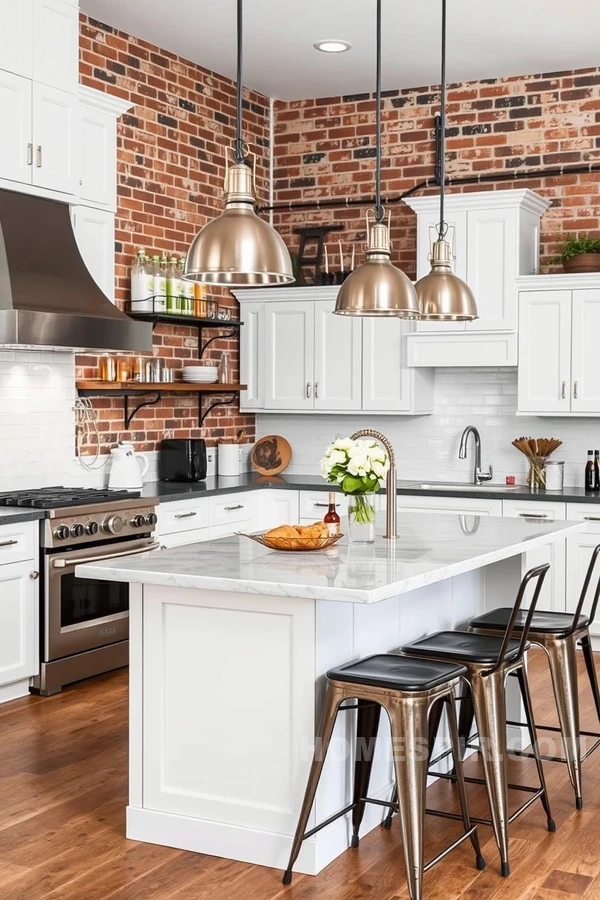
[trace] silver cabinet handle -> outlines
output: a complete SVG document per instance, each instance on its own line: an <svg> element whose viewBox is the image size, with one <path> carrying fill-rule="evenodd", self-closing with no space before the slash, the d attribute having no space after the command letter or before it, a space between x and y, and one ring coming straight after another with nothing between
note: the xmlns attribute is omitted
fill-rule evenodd
<svg viewBox="0 0 600 900"><path fill-rule="evenodd" d="M38 168L42 167L43 163L42 149L42 145L38 145L36 149L36 165Z"/></svg>
<svg viewBox="0 0 600 900"><path fill-rule="evenodd" d="M566 399L566 381L563 381L562 384L561 397L562 399Z"/></svg>
<svg viewBox="0 0 600 900"><path fill-rule="evenodd" d="M535 519L545 519L549 518L548 514L544 514L540 513L539 514L529 513L519 513L519 517Z"/></svg>
<svg viewBox="0 0 600 900"><path fill-rule="evenodd" d="M156 550L160 548L160 544L156 542L135 550L126 551L118 553L114 553L104 556L98 556L82 558L78 558L68 560L63 558L54 559L52 563L53 567L58 568L64 568L69 564L75 565L92 564L98 562L107 561L141 554L147 552Z"/></svg>
<svg viewBox="0 0 600 900"><path fill-rule="evenodd" d="M600 522L600 517L596 516L585 516L584 519L588 521L593 521Z"/></svg>
<svg viewBox="0 0 600 900"><path fill-rule="evenodd" d="M577 399L578 397L578 382L576 381L574 382L574 386L573 393L574 399Z"/></svg>
<svg viewBox="0 0 600 900"><path fill-rule="evenodd" d="M314 395L316 399L318 399L319 393L319 384L320 383L316 382L314 388Z"/></svg>
<svg viewBox="0 0 600 900"><path fill-rule="evenodd" d="M194 517L198 515L198 513L194 511L190 512L181 514L176 514L175 513L174 518L178 519L182 519Z"/></svg>
<svg viewBox="0 0 600 900"><path fill-rule="evenodd" d="M32 167L33 163L33 144L28 142L27 147L27 165Z"/></svg>
<svg viewBox="0 0 600 900"><path fill-rule="evenodd" d="M307 382L306 387L306 397L307 399L311 398L312 392L312 386L310 382Z"/></svg>
<svg viewBox="0 0 600 900"><path fill-rule="evenodd" d="M34 570L30 572L30 578L33 580L37 580L39 577L39 571Z"/></svg>
<svg viewBox="0 0 600 900"><path fill-rule="evenodd" d="M312 505L314 505L314 507L318 507L329 508L329 503L316 502ZM339 505L341 504L337 503L335 505L336 507L341 506Z"/></svg>
<svg viewBox="0 0 600 900"><path fill-rule="evenodd" d="M239 504L237 505L224 507L225 511L233 511L245 508L243 504Z"/></svg>
<svg viewBox="0 0 600 900"><path fill-rule="evenodd" d="M0 542L0 547L4 547L11 546L15 545L19 543L18 540L14 539L10 539L2 542Z"/></svg>

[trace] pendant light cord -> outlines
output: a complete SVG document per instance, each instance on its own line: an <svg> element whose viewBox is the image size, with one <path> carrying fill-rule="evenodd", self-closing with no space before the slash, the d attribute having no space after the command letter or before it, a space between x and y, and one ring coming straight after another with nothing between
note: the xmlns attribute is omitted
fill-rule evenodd
<svg viewBox="0 0 600 900"><path fill-rule="evenodd" d="M440 240L444 239L448 230L448 227L445 221L445 178L446 134L446 32L447 0L441 0L442 6L441 78L440 103L441 101L440 126L440 159L439 163L440 183L440 220L438 226L438 235Z"/></svg>
<svg viewBox="0 0 600 900"><path fill-rule="evenodd" d="M245 159L244 144L242 134L242 113L243 109L242 100L243 84L242 86L243 70L243 0L237 0L237 70L236 101L236 128L235 155L236 163L244 163Z"/></svg>
<svg viewBox="0 0 600 900"><path fill-rule="evenodd" d="M382 0L377 0L376 29L376 185L375 208L375 219L378 224L384 219L384 212L381 200L381 88L382 24Z"/></svg>

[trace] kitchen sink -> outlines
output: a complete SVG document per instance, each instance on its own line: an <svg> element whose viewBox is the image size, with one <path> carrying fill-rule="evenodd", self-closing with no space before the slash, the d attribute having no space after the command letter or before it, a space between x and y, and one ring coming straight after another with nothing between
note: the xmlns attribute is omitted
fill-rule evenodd
<svg viewBox="0 0 600 900"><path fill-rule="evenodd" d="M522 491L523 487L519 485L509 485L487 482L480 484L453 482L428 482L422 483L414 482L413 484L421 490L438 490L479 492L484 490L505 491Z"/></svg>

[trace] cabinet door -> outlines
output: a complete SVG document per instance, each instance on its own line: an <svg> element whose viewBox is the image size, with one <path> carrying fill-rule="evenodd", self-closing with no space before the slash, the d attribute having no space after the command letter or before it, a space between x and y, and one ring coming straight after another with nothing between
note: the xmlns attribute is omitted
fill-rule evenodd
<svg viewBox="0 0 600 900"><path fill-rule="evenodd" d="M334 411L360 409L362 396L361 345L362 323L360 318L334 315L335 301L319 301L314 304L315 328L314 395L314 408Z"/></svg>
<svg viewBox="0 0 600 900"><path fill-rule="evenodd" d="M516 209L472 209L467 214L467 283L475 295L479 318L467 324L467 331L491 331L514 330L517 323L517 291L515 280L518 274L517 266L518 258L517 235L518 222Z"/></svg>
<svg viewBox="0 0 600 900"><path fill-rule="evenodd" d="M240 411L264 409L264 330L265 304L261 302L245 302L240 305L240 318L243 323L240 333L240 376L241 382L249 387L240 394Z"/></svg>
<svg viewBox="0 0 600 900"><path fill-rule="evenodd" d="M37 629L38 601L37 586L39 582L31 577L33 561L24 562L0 566L0 685L6 684L33 676L37 672L38 660Z"/></svg>
<svg viewBox="0 0 600 900"><path fill-rule="evenodd" d="M3 118L2 136L0 140L0 178L31 184L32 178L32 83L28 79L0 70L0 106Z"/></svg>
<svg viewBox="0 0 600 900"><path fill-rule="evenodd" d="M465 210L453 212L447 211L445 218L448 225L447 238L453 248L454 260L453 270L461 279L466 280L467 276L467 214ZM419 213L417 227L417 279L422 278L430 272L430 251L432 242L437 236L437 226L439 222L439 208L432 213ZM448 323L423 321L417 323L417 332L427 332L431 331L452 333L465 330L465 322Z"/></svg>
<svg viewBox="0 0 600 900"><path fill-rule="evenodd" d="M111 301L114 301L114 276L115 272L114 253L114 213L83 206L76 206L71 208L74 232L81 255L90 273L98 285Z"/></svg>
<svg viewBox="0 0 600 900"><path fill-rule="evenodd" d="M79 115L79 197L91 203L105 205L114 211L116 204L116 120L114 115L95 108L80 100Z"/></svg>
<svg viewBox="0 0 600 900"><path fill-rule="evenodd" d="M570 412L571 322L571 291L551 291L522 292L519 297L519 321L518 408L520 412Z"/></svg>
<svg viewBox="0 0 600 900"><path fill-rule="evenodd" d="M600 527L596 526L589 531L573 535L566 539L567 553L566 610L573 613L577 607L585 576L594 550L600 541ZM600 616L597 612L595 620L590 627L590 632L595 636L600 636ZM583 609L583 614L589 614L594 591L593 589L588 592L588 596Z"/></svg>
<svg viewBox="0 0 600 900"><path fill-rule="evenodd" d="M76 194L78 185L77 168L77 121L78 107L76 95L51 87L33 83L33 134L34 150L33 183L41 187L70 194Z"/></svg>
<svg viewBox="0 0 600 900"><path fill-rule="evenodd" d="M297 491L270 489L262 491L262 511L260 524L256 520L253 524L254 529L269 529L284 524L296 525L299 520L299 496Z"/></svg>
<svg viewBox="0 0 600 900"><path fill-rule="evenodd" d="M545 579L537 606L542 610L565 611L566 565L566 540L561 540L522 554L522 574L535 566L549 563L551 567ZM538 530L541 523L547 521L566 520L566 504L558 502L513 501L503 500L503 516L508 517L519 517L531 522L533 530Z"/></svg>
<svg viewBox="0 0 600 900"><path fill-rule="evenodd" d="M76 91L78 83L79 35L79 15L77 7L62 0L35 0L33 30L33 77L36 82L70 91Z"/></svg>
<svg viewBox="0 0 600 900"><path fill-rule="evenodd" d="M303 410L314 409L314 302L288 301L265 303L265 409L276 409Z"/></svg>
<svg viewBox="0 0 600 900"><path fill-rule="evenodd" d="M31 78L33 73L33 49L32 42L33 20L33 0L0 0L0 70ZM7 134L3 128L3 137Z"/></svg>
<svg viewBox="0 0 600 900"><path fill-rule="evenodd" d="M571 410L575 413L600 412L600 354L598 350L598 336L600 332L600 290L575 290L572 294L572 335L571 368L572 375L571 390Z"/></svg>
<svg viewBox="0 0 600 900"><path fill-rule="evenodd" d="M428 496L416 495L412 496L403 494L397 496L397 507L399 513L408 512L437 512L441 514L454 514L470 516L502 516L502 501L494 499L464 498Z"/></svg>
<svg viewBox="0 0 600 900"><path fill-rule="evenodd" d="M372 318L364 318L362 342L363 350L363 409L370 411L402 411L409 410L411 405L411 370L407 368L406 356L407 352L405 331L406 327L402 320L397 318L376 319Z"/></svg>

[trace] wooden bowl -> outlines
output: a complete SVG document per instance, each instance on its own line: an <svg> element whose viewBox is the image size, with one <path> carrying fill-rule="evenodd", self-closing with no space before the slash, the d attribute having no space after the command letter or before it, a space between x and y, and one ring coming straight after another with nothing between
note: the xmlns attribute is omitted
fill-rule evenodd
<svg viewBox="0 0 600 900"><path fill-rule="evenodd" d="M285 438L277 435L269 435L263 437L256 442L251 453L251 463L254 470L262 476L274 476L279 474L287 468L292 458L292 451L291 446Z"/></svg>

